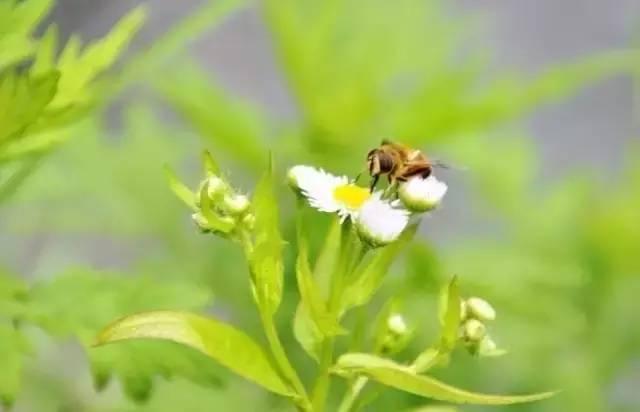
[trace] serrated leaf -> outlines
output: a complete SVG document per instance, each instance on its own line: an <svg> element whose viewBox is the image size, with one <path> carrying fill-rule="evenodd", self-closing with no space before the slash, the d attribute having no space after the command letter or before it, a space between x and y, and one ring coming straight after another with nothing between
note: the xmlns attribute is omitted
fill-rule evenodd
<svg viewBox="0 0 640 412"><path fill-rule="evenodd" d="M276 199L273 189L273 173L270 165L257 185L253 199L253 207L255 211L255 246L250 256L250 262L254 289L257 301L261 308L271 315L275 313L281 302L283 289L283 269L282 252L283 244L278 225L279 220Z"/></svg>
<svg viewBox="0 0 640 412"><path fill-rule="evenodd" d="M414 236L418 226L414 224L410 226L406 229L398 240L385 247L378 250L373 258L368 265L364 266L361 272L355 275L355 279L347 288L343 296L341 313L343 313L351 308L363 305L368 302L379 288L386 274L399 253L401 252L405 244Z"/></svg>
<svg viewBox="0 0 640 412"><path fill-rule="evenodd" d="M273 392L287 396L291 395L291 391L281 379L264 352L249 336L231 326L210 318L205 318L191 313L162 311L164 312L150 312L134 315L118 320L106 328L98 335L96 343L98 345L133 339L154 339L167 340L182 344L202 352L233 371Z"/></svg>
<svg viewBox="0 0 640 412"><path fill-rule="evenodd" d="M58 72L53 71L39 76L30 76L8 72L1 75L0 80L0 154L3 146L7 145L9 139L15 140L22 137L27 128L35 123L56 94L58 82L60 77Z"/></svg>
<svg viewBox="0 0 640 412"><path fill-rule="evenodd" d="M409 367L397 364L391 360L378 357L374 355L359 353L342 355L338 360L336 367L337 372L353 372L365 375L382 384L417 395L437 400L459 404L494 405L507 405L537 401L549 398L554 395L554 391L527 395L499 395L485 394L472 392L449 385L431 377L417 374Z"/></svg>
<svg viewBox="0 0 640 412"><path fill-rule="evenodd" d="M296 274L301 303L304 308L304 312L308 314L310 319L321 334L326 337L335 336L346 332L340 325L335 315L328 310L326 303L322 297L320 291L313 278L309 264L307 246L305 241L301 241L298 246L298 256L296 264ZM303 322L304 318L299 320Z"/></svg>

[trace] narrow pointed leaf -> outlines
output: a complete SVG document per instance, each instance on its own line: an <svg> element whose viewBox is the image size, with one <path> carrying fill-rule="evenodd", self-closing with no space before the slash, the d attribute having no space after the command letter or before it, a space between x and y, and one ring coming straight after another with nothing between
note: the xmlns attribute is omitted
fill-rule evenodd
<svg viewBox="0 0 640 412"><path fill-rule="evenodd" d="M400 238L395 242L379 250L368 265L357 275L355 280L347 289L344 295L342 304L343 312L353 307L361 306L369 301L381 285L383 280L391 265L408 241L413 238L417 229L417 225L412 225L406 229Z"/></svg>
<svg viewBox="0 0 640 412"><path fill-rule="evenodd" d="M259 305L270 314L275 313L281 302L283 287L283 269L282 252L283 243L278 226L278 209L273 188L273 180L271 164L257 185L253 201L253 205L255 212L255 247L250 257L251 268L256 296Z"/></svg>
<svg viewBox="0 0 640 412"><path fill-rule="evenodd" d="M195 196L193 192L185 185L178 179L173 171L170 167L165 165L164 169L170 188L178 198L184 202L188 207L195 211L198 211L195 200Z"/></svg>
<svg viewBox="0 0 640 412"><path fill-rule="evenodd" d="M452 351L458 338L458 332L461 320L460 299L459 290L455 276L443 290L443 295L446 303L442 318L443 320L441 331L440 346L445 351Z"/></svg>
<svg viewBox="0 0 640 412"><path fill-rule="evenodd" d="M330 313L325 302L321 296L320 291L313 278L308 260L308 253L307 246L305 241L300 241L298 246L299 252L296 267L297 282L300 295L301 302L309 316L322 335L327 336L334 336L344 333L344 329L340 326L335 316Z"/></svg>
<svg viewBox="0 0 640 412"><path fill-rule="evenodd" d="M239 375L258 384L271 391L286 396L291 395L291 391L281 379L271 364L264 351L247 335L231 326L213 319L186 312L157 311L143 313L126 317L115 322L107 327L97 336L96 346L121 341L135 339L155 339L172 341L192 348L202 352Z"/></svg>
<svg viewBox="0 0 640 412"><path fill-rule="evenodd" d="M206 175L220 175L220 169L218 164L208 150L204 150L202 154L203 163L205 170Z"/></svg>
<svg viewBox="0 0 640 412"><path fill-rule="evenodd" d="M357 353L351 353L340 357L335 368L336 372L353 372L362 374L384 385L417 395L436 400L460 404L495 405L505 405L531 402L546 399L554 395L554 391L527 395L499 395L485 394L472 392L449 385L431 377L417 374L411 367L400 365L391 360L367 354Z"/></svg>

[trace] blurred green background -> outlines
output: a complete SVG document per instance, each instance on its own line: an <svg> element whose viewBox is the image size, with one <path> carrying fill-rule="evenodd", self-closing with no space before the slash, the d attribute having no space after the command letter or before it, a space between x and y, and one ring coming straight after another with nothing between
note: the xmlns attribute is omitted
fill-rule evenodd
<svg viewBox="0 0 640 412"><path fill-rule="evenodd" d="M444 205L424 222L422 235L393 269L370 315L392 294L399 296L417 337L399 359L409 359L436 338L435 294L451 275L459 275L464 295L479 295L493 303L499 313L491 334L510 354L497 359L475 359L460 350L449 369L436 371L438 376L461 387L487 392L527 392L559 387L563 391L550 401L505 408L516 411L640 411L640 309L640 155L634 75L640 71L640 52L633 48L640 10L634 1L493 1L269 0L253 3L236 1L174 2L156 0L146 4L147 19L127 49L120 43L117 62L79 92L58 97L74 115L26 129L18 146L0 146L0 393L19 411L137 411L288 410L285 403L184 349L154 343L90 350L86 348L95 332L115 317L142 309L181 308L212 311L262 339L241 254L234 246L196 232L186 210L168 189L161 167L169 163L194 187L200 177L199 152L209 147L236 184L249 193L271 150L280 173L296 163L308 163L353 176L362 169L365 153L385 136L410 144L457 167L439 172L450 188ZM86 41L103 36L137 1L90 2L59 0L34 23L30 41L37 45L50 24L59 26L59 52L73 31ZM314 367L293 339L289 321L297 300L294 278L288 272L285 304L277 316L285 340L304 376ZM429 402L390 390L364 410L397 411L418 409ZM100 59L57 66L63 78L78 79ZM291 198L283 183L281 194L285 238L292 239ZM0 74L24 73L30 53L4 64L0 52ZM12 100L0 100L1 119L12 119ZM5 21L0 39L8 42L19 30ZM320 216L313 233L318 244L329 221ZM42 143L40 128L65 134ZM457 410L484 411L498 408L462 407ZM0 23L11 14L0 6ZM10 327L19 312L20 328Z"/></svg>

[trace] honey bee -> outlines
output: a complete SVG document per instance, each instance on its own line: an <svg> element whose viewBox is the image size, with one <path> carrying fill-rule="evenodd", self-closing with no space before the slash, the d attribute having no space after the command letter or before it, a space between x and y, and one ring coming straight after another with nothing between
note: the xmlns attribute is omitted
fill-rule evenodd
<svg viewBox="0 0 640 412"><path fill-rule="evenodd" d="M375 188L381 175L387 175L388 180L390 185L400 182L406 181L412 177L419 176L426 178L430 176L434 166L439 166L439 163L435 164L430 161L426 155L419 150L384 139L380 146L370 151L367 156L367 164L369 173L372 178L370 188L372 192Z"/></svg>

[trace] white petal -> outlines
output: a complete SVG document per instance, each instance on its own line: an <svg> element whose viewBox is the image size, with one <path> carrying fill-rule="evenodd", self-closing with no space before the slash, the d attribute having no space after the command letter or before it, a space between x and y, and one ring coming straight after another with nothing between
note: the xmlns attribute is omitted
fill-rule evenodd
<svg viewBox="0 0 640 412"><path fill-rule="evenodd" d="M396 240L407 226L409 219L409 214L407 210L395 207L390 203L381 199L381 193L376 193L361 207L356 219L356 227L362 239L373 246L383 246Z"/></svg>
<svg viewBox="0 0 640 412"><path fill-rule="evenodd" d="M419 176L416 176L403 183L399 189L399 196L401 200L408 209L414 212L425 212L434 208L439 205L447 191L448 187L445 183L438 180L432 175L425 179Z"/></svg>
<svg viewBox="0 0 640 412"><path fill-rule="evenodd" d="M329 213L342 212L342 205L334 199L333 195L336 187L348 184L348 178L345 176L336 176L326 172L324 170L304 165L297 165L290 169L288 175L290 183L302 193L307 199L310 205L320 211Z"/></svg>

